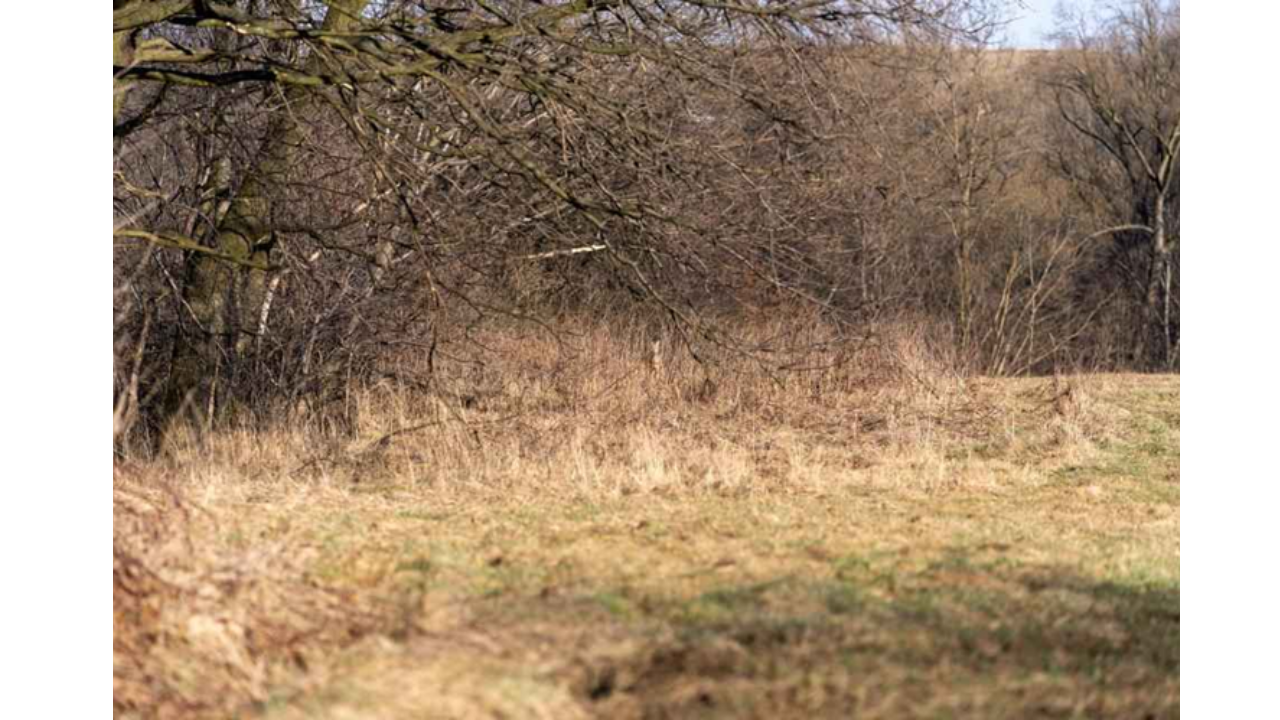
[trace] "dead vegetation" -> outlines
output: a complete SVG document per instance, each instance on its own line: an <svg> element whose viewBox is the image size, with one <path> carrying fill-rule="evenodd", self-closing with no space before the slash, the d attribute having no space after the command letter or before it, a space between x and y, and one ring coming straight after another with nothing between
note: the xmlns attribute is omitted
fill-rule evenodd
<svg viewBox="0 0 1280 720"><path fill-rule="evenodd" d="M217 534L222 522L216 508L188 498L162 474L148 469L117 470L114 498L113 578L115 697L117 712L132 708L147 709L146 716L171 717L231 714L248 702L266 701L268 689L289 669L306 667L308 654L323 648L342 647L374 629L386 627L386 621L347 594L328 589L306 577L305 565L310 555L304 548L259 537L250 545L236 547L208 540Z"/></svg>
<svg viewBox="0 0 1280 720"><path fill-rule="evenodd" d="M113 14L113 359L115 714L120 717L1161 717L1178 715L1179 489L1178 378L1085 373L1179 368L1179 4L1132 0L1079 27L1062 22L1058 50L1029 57L992 51L1002 5L981 0L509 1L116 2Z"/></svg>
<svg viewBox="0 0 1280 720"><path fill-rule="evenodd" d="M387 383L351 389L340 433L321 408L291 425L250 423L174 447L170 456L118 465L115 481L115 711L119 717L850 717L1014 716L1175 717L1178 711L1178 378L1119 376L989 380L957 376L919 334L887 328L856 356L796 358L827 369L776 376L746 359L670 350L655 368L645 330L595 329L553 339L502 334L482 339L496 351L484 367L450 368L430 391Z"/></svg>

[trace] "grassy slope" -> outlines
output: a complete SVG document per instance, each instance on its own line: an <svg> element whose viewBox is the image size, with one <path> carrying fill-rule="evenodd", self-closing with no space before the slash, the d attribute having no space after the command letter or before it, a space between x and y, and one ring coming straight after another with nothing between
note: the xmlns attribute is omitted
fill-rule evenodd
<svg viewBox="0 0 1280 720"><path fill-rule="evenodd" d="M748 423L736 419L632 432L614 446L572 434L535 460L510 447L487 460L529 478L468 484L414 465L437 457L409 443L372 472L331 469L303 482L264 479L229 461L192 483L198 509L173 537L168 576L188 600L117 605L117 705L177 715L238 713L270 718L549 717L1175 717L1179 706L1179 381L1178 377L1097 376L1057 385L1047 380L975 381L964 385L962 402L863 419L856 429L825 422ZM117 514L126 491L157 518L164 500L148 490L144 479L117 479ZM121 623L161 628L121 646ZM952 424L910 422L942 412Z"/></svg>

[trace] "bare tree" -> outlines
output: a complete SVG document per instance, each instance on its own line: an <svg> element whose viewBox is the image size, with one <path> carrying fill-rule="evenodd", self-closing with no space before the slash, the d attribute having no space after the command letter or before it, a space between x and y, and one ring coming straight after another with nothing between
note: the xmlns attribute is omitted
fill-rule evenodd
<svg viewBox="0 0 1280 720"><path fill-rule="evenodd" d="M979 255L995 242L994 223L1006 197L1005 188L1026 146L1019 141L1024 116L1016 111L1014 89L1008 78L1012 57L980 47L943 50L936 71L936 90L925 98L934 129L931 135L942 188L940 210L951 242L954 267L956 346L962 359L973 364L979 349L979 305L987 294L983 292Z"/></svg>
<svg viewBox="0 0 1280 720"><path fill-rule="evenodd" d="M456 298L463 312L496 311L515 256L602 264L613 277L688 328L707 328L688 292L699 274L708 286L724 286L730 276L715 270L729 263L807 299L814 294L799 278L819 263L802 252L763 252L698 210L713 206L699 165L729 166L765 146L699 146L701 117L726 118L744 108L771 137L804 134L785 95L770 95L768 79L744 70L770 57L802 66L809 60L802 47L886 42L910 32L952 32L982 20L968 11L982 4L952 0L779 2L491 1L453 3L353 0L307 3L266 0L221 3L172 0L116 0L114 23L119 242L140 241L185 252L186 267L168 280L180 327L172 350L165 414L189 407L207 420L221 379L244 368L274 316L291 270L295 285L315 282L328 263L335 279L319 297L330 307L296 320L310 328L291 365L312 372L317 338L330 334L347 347L377 319L355 308L379 285L422 294L440 326L442 297ZM686 88L724 109L700 115L670 87ZM414 323L421 315L385 307L378 317ZM522 299L512 296L501 311L523 317ZM184 158L152 173L161 152ZM368 278L358 290L352 268L367 268ZM499 294L481 297L474 289L483 283ZM633 89L646 84L660 91L649 97Z"/></svg>
<svg viewBox="0 0 1280 720"><path fill-rule="evenodd" d="M1118 248L1141 247L1142 264L1135 268L1119 261L1142 311L1140 328L1135 328L1134 359L1152 368L1174 369L1178 363L1177 279L1180 133L1179 4L1162 0L1135 0L1093 26L1082 19L1068 20L1059 33L1060 48L1049 81L1066 135L1055 145L1055 164L1097 212L1103 227L1091 234L1099 238L1113 238Z"/></svg>

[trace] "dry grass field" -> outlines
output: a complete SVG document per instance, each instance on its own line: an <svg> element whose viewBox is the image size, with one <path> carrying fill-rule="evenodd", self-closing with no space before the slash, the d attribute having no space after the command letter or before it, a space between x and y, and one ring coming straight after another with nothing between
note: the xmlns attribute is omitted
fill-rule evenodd
<svg viewBox="0 0 1280 720"><path fill-rule="evenodd" d="M164 459L118 463L114 483L115 712L118 717L373 718L958 717L1166 718L1179 715L1179 377L1114 375L975 380L942 371L908 347L891 363L847 362L821 373L772 379L744 364L705 369L675 351L656 367L640 344L603 335L581 338L571 365L551 341L509 339L525 368L456 368L456 384L426 393L390 384L353 391L355 426L342 436L300 423L291 431L247 428L178 446Z"/></svg>

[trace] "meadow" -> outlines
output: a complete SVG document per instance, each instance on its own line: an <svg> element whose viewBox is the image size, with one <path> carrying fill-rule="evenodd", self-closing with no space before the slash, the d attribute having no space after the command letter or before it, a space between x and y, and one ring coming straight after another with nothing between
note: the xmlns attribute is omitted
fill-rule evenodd
<svg viewBox="0 0 1280 720"><path fill-rule="evenodd" d="M249 423L182 440L156 458L117 461L114 483L114 711L118 717L374 718L959 717L1165 718L1179 715L1179 376L1106 374L978 379L951 372L910 339L830 362L822 370L774 376L744 360L703 365L675 349L655 360L640 336L596 332L576 338L572 355L551 339L493 337L495 363L441 370L450 380L427 391L386 382L351 389L349 426L339 433L320 422Z"/></svg>

